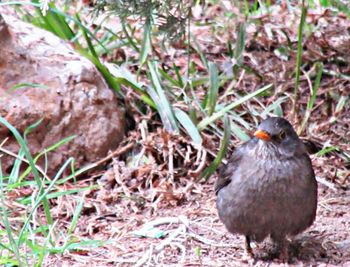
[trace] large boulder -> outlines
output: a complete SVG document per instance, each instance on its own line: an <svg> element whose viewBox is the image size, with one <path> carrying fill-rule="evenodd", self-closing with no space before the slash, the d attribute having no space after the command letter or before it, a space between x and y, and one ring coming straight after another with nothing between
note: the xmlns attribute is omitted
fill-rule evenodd
<svg viewBox="0 0 350 267"><path fill-rule="evenodd" d="M69 45L50 33L23 22L11 16L3 16L6 23L0 23L0 115L5 118L22 133L26 128L40 119L44 119L39 126L27 136L29 147L32 154L36 154L59 141L69 136L76 135L75 139L65 145L48 154L48 173L54 173L68 157L75 157L78 167L97 160L105 156L108 152L116 147L122 139L124 134L124 111L118 104L116 95L107 85L99 72L91 62L74 51ZM0 143L8 137L8 139L2 147L13 152L17 152L19 147L14 137L4 126L0 124ZM5 153L1 158L2 169L9 172L13 163L13 158ZM18 84L30 84L11 91ZM34 85L42 85L38 87Z"/></svg>

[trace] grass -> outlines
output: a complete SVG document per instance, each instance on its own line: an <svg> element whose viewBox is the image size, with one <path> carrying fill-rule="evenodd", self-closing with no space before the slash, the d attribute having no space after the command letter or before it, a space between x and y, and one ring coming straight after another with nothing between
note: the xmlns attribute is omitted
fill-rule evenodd
<svg viewBox="0 0 350 267"><path fill-rule="evenodd" d="M0 232L2 240L0 250L1 253L0 260L1 265L8 266L41 266L46 256L52 253L63 253L67 250L76 250L83 249L90 246L102 245L103 242L96 240L82 240L76 238L73 233L78 221L84 202L84 196L76 198L76 206L70 221L65 222L68 224L67 230L62 230L60 223L52 213L51 201L60 202L62 197L72 195L96 188L96 186L90 186L78 188L71 190L61 190L60 185L75 179L76 175L88 170L91 166L77 172L73 171L71 175L65 176L63 174L69 167L73 166L74 158L69 158L57 172L53 179L49 179L41 169L36 164L37 160L51 151L70 141L73 137L68 138L50 147L35 157L31 155L24 137L11 125L4 118L0 117L0 123L9 129L16 139L21 149L15 157L13 167L9 175L5 175L0 168L0 200L1 204L0 211ZM25 135L30 133L41 121L30 127L25 131ZM29 166L23 170L23 165ZM2 149L2 152L7 152Z"/></svg>
<svg viewBox="0 0 350 267"><path fill-rule="evenodd" d="M307 41L305 29L308 8L305 2L296 7L300 12L296 48L287 31L283 32L287 43L275 48L285 52L286 56L295 55L296 60L290 75L294 85L293 93L282 83L260 74L264 63L248 64L247 53L253 59L251 51L247 51L249 30L252 25L265 30L263 19L256 18L263 10L256 1L250 6L247 0L241 8L244 18L227 13L227 17L209 18L202 26L210 25L211 34L219 40L226 34L231 33L236 38L230 38L222 53L217 55L209 49L205 50L197 37L189 31L179 43L185 48L180 49L185 55L180 54L169 60L165 60L170 44L162 45L155 31L154 21L148 19L142 26L133 22L123 24L119 31L103 23L91 27L97 20L89 21L84 10L70 11L68 0L61 7L51 1L44 12L40 1L23 2L14 1L0 4L14 7L24 19L55 34L62 39L73 43L76 51L91 61L99 70L108 84L122 100L128 101L127 94L132 92L132 101L128 103L133 115L141 121L150 117L145 128L155 133L158 126L173 137L186 139L185 149L197 151L205 150L208 155L198 177L207 179L213 174L223 160L230 145L230 140L245 141L249 138L248 132L262 119L272 115L283 116L288 115L288 106L301 121L298 132L304 133L313 115L319 112L318 98L322 91L323 81L328 77L349 81L349 76L333 69L327 68L322 61L312 62L303 60L304 45ZM14 157L15 162L9 175L0 171L0 233L2 240L0 247L0 264L10 266L41 266L48 255L73 252L104 245L104 241L84 239L73 234L85 205L85 192L98 186L75 187L69 190L62 187L66 182L75 185L76 177L97 166L92 164L83 169L73 171L67 177L63 174L74 165L74 159L68 159L52 179L45 175L47 166L42 169L36 165L40 158L46 158L51 152L75 137L67 138L34 156L30 154L25 138L38 124L29 127L23 136L4 119L0 117L0 123L7 127L15 137L21 149ZM75 209L62 229L62 220L52 213L53 205L65 197L71 197ZM328 94L335 108L329 119L330 123L338 122L349 101L349 97L336 91ZM338 1L320 1L324 7L332 7L335 11L350 14L347 6ZM114 49L125 49L135 56L126 58L121 64L112 58ZM47 87L28 82L15 86L10 90L20 90L24 87ZM319 157L332 150L339 150L339 146L331 145L321 150ZM13 192L24 191L30 189L32 194L13 197ZM271 1L265 1L266 17L270 16ZM139 153L141 161L152 161L152 156ZM210 10L215 1L209 1L203 6L204 11ZM222 71L222 61L229 62L229 72ZM174 168L179 157L176 153L169 164ZM182 57L186 59L183 64L171 61ZM177 170L193 167L180 163ZM35 12L28 11L27 6L33 7ZM22 206L16 214L17 209L15 203ZM306 99L305 106L299 101ZM135 140L139 145L143 140ZM270 27L269 33L275 34ZM303 78L308 81L306 87ZM2 153L11 153L2 149Z"/></svg>
<svg viewBox="0 0 350 267"><path fill-rule="evenodd" d="M303 44L303 32L307 10L307 8L305 5L305 0L302 0L301 9L301 14L299 26L298 31L298 42L297 55L295 76L294 95L293 110L293 114L296 115L297 109L297 104L299 97L299 87L300 77L302 58L302 54L303 48L302 50Z"/></svg>

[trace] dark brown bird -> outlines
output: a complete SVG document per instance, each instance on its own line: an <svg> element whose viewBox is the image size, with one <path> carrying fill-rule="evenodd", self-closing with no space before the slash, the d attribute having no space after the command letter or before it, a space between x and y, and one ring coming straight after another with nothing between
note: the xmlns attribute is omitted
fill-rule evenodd
<svg viewBox="0 0 350 267"><path fill-rule="evenodd" d="M286 240L286 236L293 236L303 231L312 224L316 216L317 200L317 184L311 162L304 145L289 122L283 118L273 117L265 120L260 124L253 138L234 151L227 164L221 167L220 174L215 186L217 197L217 207L219 216L229 232L245 235L246 241L246 248L248 253L253 255L250 243L251 239L260 242L268 236L280 246L280 258L288 261L288 246Z"/></svg>

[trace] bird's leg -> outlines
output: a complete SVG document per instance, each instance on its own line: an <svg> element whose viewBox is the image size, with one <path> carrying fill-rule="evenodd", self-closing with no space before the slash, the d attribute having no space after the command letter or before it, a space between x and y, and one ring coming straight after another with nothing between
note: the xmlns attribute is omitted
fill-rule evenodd
<svg viewBox="0 0 350 267"><path fill-rule="evenodd" d="M284 262L287 263L289 259L289 257L288 248L289 244L285 237L279 237L277 238L272 236L273 241L276 243L280 251L279 255L279 259Z"/></svg>
<svg viewBox="0 0 350 267"><path fill-rule="evenodd" d="M282 239L284 240L280 243L280 257L279 255L280 260L281 260L286 263L287 263L289 259L288 246L288 241L287 243L286 239Z"/></svg>
<svg viewBox="0 0 350 267"><path fill-rule="evenodd" d="M254 254L251 247L250 243L251 241L249 236L245 236L245 246L247 254L251 257L254 257Z"/></svg>

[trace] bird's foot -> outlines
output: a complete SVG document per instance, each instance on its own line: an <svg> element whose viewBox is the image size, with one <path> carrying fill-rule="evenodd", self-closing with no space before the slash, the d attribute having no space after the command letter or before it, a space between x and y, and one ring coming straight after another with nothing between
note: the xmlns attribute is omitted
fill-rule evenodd
<svg viewBox="0 0 350 267"><path fill-rule="evenodd" d="M287 242L283 242L283 244L281 244L280 251L279 259L284 263L288 263L289 259L288 246Z"/></svg>
<svg viewBox="0 0 350 267"><path fill-rule="evenodd" d="M273 241L274 241L277 246L277 248L279 251L279 255L278 259L284 263L288 263L289 259L289 242L286 238L285 236L281 236L275 237L277 236L271 236Z"/></svg>
<svg viewBox="0 0 350 267"><path fill-rule="evenodd" d="M247 255L248 256L252 258L254 258L254 254L250 243L251 241L249 236L245 236L245 248Z"/></svg>
<svg viewBox="0 0 350 267"><path fill-rule="evenodd" d="M287 238L283 238L276 241L276 242L278 246L279 250L279 260L283 262L284 263L288 263L289 259L289 252L288 250L289 246L289 242L285 239Z"/></svg>

